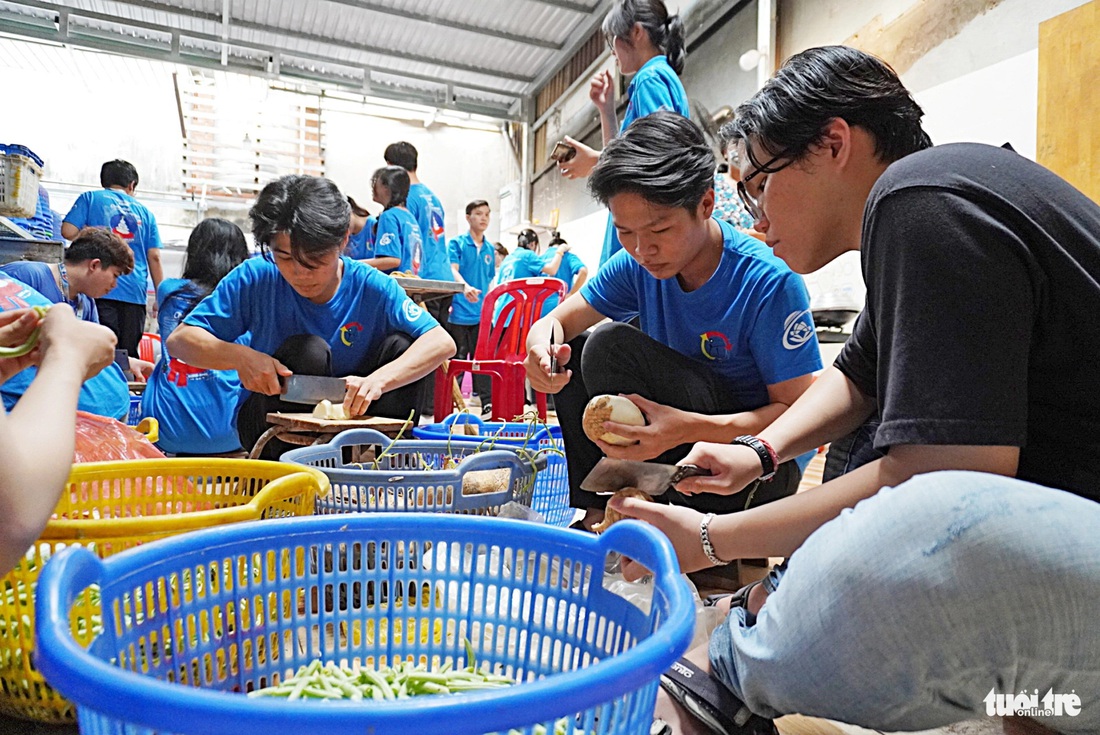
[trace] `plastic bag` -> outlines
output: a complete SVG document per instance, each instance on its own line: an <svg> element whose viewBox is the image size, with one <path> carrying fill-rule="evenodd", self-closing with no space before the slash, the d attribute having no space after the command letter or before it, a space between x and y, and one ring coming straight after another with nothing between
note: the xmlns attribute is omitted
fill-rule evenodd
<svg viewBox="0 0 1100 735"><path fill-rule="evenodd" d="M164 454L155 447L144 435L132 428L116 420L78 410L76 425L76 443L74 463L151 458L164 458Z"/></svg>

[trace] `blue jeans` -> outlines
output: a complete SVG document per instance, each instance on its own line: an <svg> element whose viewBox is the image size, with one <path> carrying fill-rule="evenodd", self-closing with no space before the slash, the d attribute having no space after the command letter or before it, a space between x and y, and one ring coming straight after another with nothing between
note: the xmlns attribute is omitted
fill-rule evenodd
<svg viewBox="0 0 1100 735"><path fill-rule="evenodd" d="M1064 733L1100 733L1100 504L1067 493L1003 477L965 472L942 472L919 476L895 488L886 488L820 528L790 557L788 568L752 625L746 622L745 610L734 610L711 638L709 654L713 672L754 711L767 716L800 713L886 730L924 730L986 715L988 694L1076 694L1082 701L1077 716L1031 717Z"/></svg>

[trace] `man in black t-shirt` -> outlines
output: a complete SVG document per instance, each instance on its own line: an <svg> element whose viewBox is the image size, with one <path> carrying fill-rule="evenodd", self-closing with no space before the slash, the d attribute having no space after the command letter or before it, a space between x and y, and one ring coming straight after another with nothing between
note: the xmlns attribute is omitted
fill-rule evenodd
<svg viewBox="0 0 1100 735"><path fill-rule="evenodd" d="M698 444L684 460L714 472L678 483L680 492L736 493L777 463L849 433L876 416L873 443L880 456L814 490L739 514L711 519L693 511L625 499L608 507L658 526L673 540L685 572L735 558L789 555L789 566L746 593L704 651L688 654L759 714L807 713L886 730L918 730L992 714L1027 714L1062 732L1100 732L1100 553L1100 362L1093 353L1100 332L1100 207L1053 173L1009 150L979 144L932 145L920 122L922 111L888 65L855 49L829 46L798 53L738 112L732 133L741 149L738 191L768 243L795 271L809 274L848 250L860 250L868 302L839 358L787 412L759 434L728 445ZM664 702L658 712L691 731L691 718ZM1035 708L1011 695L1037 692Z"/></svg>

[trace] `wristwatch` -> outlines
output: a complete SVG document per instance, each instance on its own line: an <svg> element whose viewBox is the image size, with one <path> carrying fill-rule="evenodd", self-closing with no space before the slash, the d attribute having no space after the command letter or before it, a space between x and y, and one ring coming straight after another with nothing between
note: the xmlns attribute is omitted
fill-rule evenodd
<svg viewBox="0 0 1100 735"><path fill-rule="evenodd" d="M753 435L741 435L732 440L732 444L750 447L756 452L760 459L762 467L762 473L758 479L767 481L773 478L778 467L778 456L772 447L765 441Z"/></svg>

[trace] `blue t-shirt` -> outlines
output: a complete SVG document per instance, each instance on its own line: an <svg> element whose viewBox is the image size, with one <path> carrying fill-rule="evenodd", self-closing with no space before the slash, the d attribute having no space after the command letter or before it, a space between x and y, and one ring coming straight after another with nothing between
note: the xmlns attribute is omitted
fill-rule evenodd
<svg viewBox="0 0 1100 735"><path fill-rule="evenodd" d="M444 212L441 202L432 191L422 183L416 183L411 185L407 198L407 208L417 221L421 236L421 251L418 274L421 278L454 282L454 278L450 263L444 225Z"/></svg>
<svg viewBox="0 0 1100 735"><path fill-rule="evenodd" d="M358 260L364 260L374 258L375 227L378 220L372 216L367 218L365 225L359 233L350 235L344 254L351 258Z"/></svg>
<svg viewBox="0 0 1100 735"><path fill-rule="evenodd" d="M628 105L620 129L620 134L624 131L636 120L659 110L669 110L690 118L690 110L686 93L679 78L662 54L650 59L636 72L627 89ZM600 261L600 267L615 253L622 247L614 227L609 216Z"/></svg>
<svg viewBox="0 0 1100 735"><path fill-rule="evenodd" d="M554 277L566 283L567 292L572 289L578 273L586 266L574 252L570 251L563 256L558 270ZM541 316L546 316L559 304L559 296L553 295L544 302ZM551 262L559 247L555 246L549 248L543 256L545 262Z"/></svg>
<svg viewBox="0 0 1100 735"><path fill-rule="evenodd" d="M420 249L421 237L420 229L409 210L399 207L388 208L379 216L375 242L374 258L395 257L400 259L399 265L395 268L383 271L387 273L395 271L409 272L413 270L413 254Z"/></svg>
<svg viewBox="0 0 1100 735"><path fill-rule="evenodd" d="M142 402L143 415L157 418L159 425L159 437L157 445L162 451L173 453L206 454L230 452L241 448L236 425L236 407L242 390L236 371L207 370L176 375L171 369L171 358L166 345L162 345L161 355L147 383ZM186 279L166 279L160 285L157 293L159 333L166 338L182 320L186 312L200 300L200 292Z"/></svg>
<svg viewBox="0 0 1100 735"><path fill-rule="evenodd" d="M481 312L485 297L496 273L495 252L494 246L484 236L480 247L476 246L471 234L467 233L453 239L448 243L449 262L459 266L459 273L468 284L481 292L476 303L470 302L461 294L456 294L452 304L452 309L449 322L458 325L475 325L480 323Z"/></svg>
<svg viewBox="0 0 1100 735"><path fill-rule="evenodd" d="M65 217L65 221L78 228L89 226L104 226L119 235L133 250L135 263L133 272L120 276L114 288L102 298L143 305L146 305L147 282L149 273L147 251L161 248L159 232L155 218L145 206L124 192L111 189L102 189L81 194Z"/></svg>
<svg viewBox="0 0 1100 735"><path fill-rule="evenodd" d="M279 273L275 264L263 258L252 258L231 271L210 295L184 319L184 323L204 329L223 341L232 342L250 333L250 347L271 356L290 335L313 334L325 340L332 350L332 375L338 377L353 375L366 358L390 333L403 332L415 339L438 325L435 319L411 300L394 280L372 267L343 257L344 274L334 296L326 304L316 304L299 295Z"/></svg>
<svg viewBox="0 0 1100 735"><path fill-rule="evenodd" d="M78 409L94 414L124 421L128 414L130 401L128 386L124 374L119 366L113 362L82 384L78 402ZM53 301L15 278L3 277L0 281L0 311L5 311L36 306L48 306L61 300ZM37 367L30 367L13 376L0 386L0 392L6 409L10 411L25 392L37 374Z"/></svg>
<svg viewBox="0 0 1100 735"><path fill-rule="evenodd" d="M542 270L545 264L544 258L525 248L517 247L502 262L492 283L492 287L514 280L544 276ZM498 299L494 307L493 322L495 323L503 308L513 299L509 296Z"/></svg>
<svg viewBox="0 0 1100 735"><path fill-rule="evenodd" d="M16 261L0 266L0 270L17 280L29 286L44 296L52 303L61 303L65 301L64 294L58 286L51 270L46 263L30 261ZM99 323L98 311L94 300L83 294L76 294L74 299L69 302L78 318L85 321Z"/></svg>
<svg viewBox="0 0 1100 735"><path fill-rule="evenodd" d="M747 411L770 403L766 387L819 370L822 365L809 306L809 296L802 280L760 242L740 232L726 222L717 221L722 229L724 246L720 264L708 281L693 292L684 292L675 277L659 281L644 270L626 251L618 252L578 292L596 311L617 321L627 321L638 315L643 332L725 377Z"/></svg>

